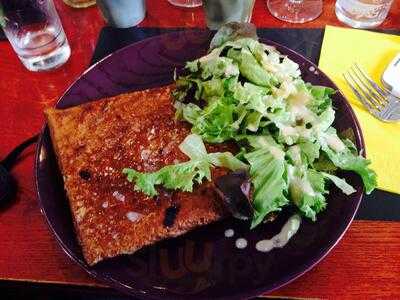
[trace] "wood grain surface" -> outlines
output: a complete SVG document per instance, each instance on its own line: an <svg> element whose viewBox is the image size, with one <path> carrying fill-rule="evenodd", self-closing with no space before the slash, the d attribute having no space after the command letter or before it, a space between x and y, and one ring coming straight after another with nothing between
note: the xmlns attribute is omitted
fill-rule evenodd
<svg viewBox="0 0 400 300"><path fill-rule="evenodd" d="M66 6L59 0L55 1L72 49L72 55L68 63L58 70L45 73L37 73L29 72L23 67L7 42L0 42L0 126L1 130L0 151L0 160L21 141L39 131L44 121L43 112L44 107L52 106L70 84L87 68L95 46L99 32L104 23L96 7L82 10L73 9ZM281 296L331 298L377 297L400 298L400 222L356 221L342 240L329 256L310 272L287 286L272 294ZM14 204L6 210L0 211L0 279L5 280L52 282L81 285L101 285L89 277L64 254L49 231L39 209L33 183L33 148L29 148L13 171L19 185L19 191ZM205 27L204 15L201 8L191 9L179 9L168 4L166 0L147 0L147 17L140 26L157 27ZM281 22L271 16L267 10L265 1L257 0L252 21L259 27L323 27L327 24L340 25L335 16L333 0L324 1L324 11L322 16L314 22L298 25ZM389 16L381 28L400 29L400 1L395 1Z"/></svg>

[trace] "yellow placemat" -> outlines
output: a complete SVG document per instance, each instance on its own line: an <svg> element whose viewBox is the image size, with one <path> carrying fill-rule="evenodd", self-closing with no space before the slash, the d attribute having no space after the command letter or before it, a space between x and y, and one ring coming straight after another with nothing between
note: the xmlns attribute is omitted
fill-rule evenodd
<svg viewBox="0 0 400 300"><path fill-rule="evenodd" d="M380 77L386 67L390 62L400 51L400 36L370 32L368 31L327 26L326 28L321 51L319 66L337 85L346 96L353 108L361 125L366 145L367 156L372 162L371 167L377 172L378 178L378 187L384 190L400 194L400 123L385 123L378 120L373 117L366 111L347 85L342 75L345 72L356 62L366 70L376 82L380 82Z"/></svg>

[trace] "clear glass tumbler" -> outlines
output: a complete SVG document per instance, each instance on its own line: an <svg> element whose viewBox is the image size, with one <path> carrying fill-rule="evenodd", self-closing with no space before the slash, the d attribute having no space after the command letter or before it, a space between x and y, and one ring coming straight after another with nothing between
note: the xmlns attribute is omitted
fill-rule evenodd
<svg viewBox="0 0 400 300"><path fill-rule="evenodd" d="M204 0L204 8L206 17L207 27L213 30L219 29L223 24L231 22L250 22L252 15L255 0Z"/></svg>
<svg viewBox="0 0 400 300"><path fill-rule="evenodd" d="M173 5L180 7L188 7L186 8L198 7L202 5L202 0L169 0L167 1ZM229 1L231 0L227 0Z"/></svg>
<svg viewBox="0 0 400 300"><path fill-rule="evenodd" d="M97 0L97 4L103 15L103 16L108 23L110 25L117 28L126 28L134 26L140 23L145 18L146 12L146 4L145 0Z"/></svg>
<svg viewBox="0 0 400 300"><path fill-rule="evenodd" d="M352 27L357 28L373 28L378 26L384 21L388 14L391 6L394 0L337 0L335 7L336 17L342 22Z"/></svg>
<svg viewBox="0 0 400 300"><path fill-rule="evenodd" d="M0 0L0 6L3 29L7 37L18 56L27 69L34 71L43 71L56 68L64 64L70 56L71 51L66 36L52 0Z"/></svg>
<svg viewBox="0 0 400 300"><path fill-rule="evenodd" d="M303 23L311 21L317 18L322 12L323 4L322 0L267 0L267 5L269 10L273 16L281 20L292 23Z"/></svg>

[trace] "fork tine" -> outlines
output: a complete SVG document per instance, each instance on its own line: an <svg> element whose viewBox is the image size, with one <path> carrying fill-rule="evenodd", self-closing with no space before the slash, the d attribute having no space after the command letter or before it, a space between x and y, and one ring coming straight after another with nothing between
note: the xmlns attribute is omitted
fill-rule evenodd
<svg viewBox="0 0 400 300"><path fill-rule="evenodd" d="M353 84L354 87L354 84L357 88L356 89L360 95L362 95L365 101L369 100L368 101L372 109L379 111L381 110L381 105L375 101L364 87L360 85L359 81L355 79L355 78L349 70L348 72L348 77L352 80Z"/></svg>
<svg viewBox="0 0 400 300"><path fill-rule="evenodd" d="M352 67L351 69L355 75L358 79L358 80L365 88L369 93L371 97L374 101L377 106L386 105L388 101L387 101L386 97L383 97L374 87L370 85L370 80L364 76L366 75L361 72L360 68L354 68Z"/></svg>
<svg viewBox="0 0 400 300"><path fill-rule="evenodd" d="M357 63L355 63L355 66L361 74L374 88L385 100L389 93L388 92L386 89L383 89L377 84L361 69Z"/></svg>
<svg viewBox="0 0 400 300"><path fill-rule="evenodd" d="M364 96L359 93L359 92L355 87L350 81L347 77L345 73L342 74L342 75L350 88L356 96L361 103L366 107L368 111L374 115L376 114L376 112L374 108L371 105L365 98Z"/></svg>
<svg viewBox="0 0 400 300"><path fill-rule="evenodd" d="M381 117L385 119L387 121L391 120L393 117L394 116L400 112L400 105L398 102L390 101L389 100L388 106L387 104L381 113L380 112ZM395 119L395 116L394 118Z"/></svg>

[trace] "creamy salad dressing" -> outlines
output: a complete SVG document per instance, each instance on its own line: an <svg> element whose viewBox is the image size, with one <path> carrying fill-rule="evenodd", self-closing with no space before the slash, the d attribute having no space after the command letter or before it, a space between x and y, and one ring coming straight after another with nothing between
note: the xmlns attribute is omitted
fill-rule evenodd
<svg viewBox="0 0 400 300"><path fill-rule="evenodd" d="M294 172L295 168L289 166L288 170L289 188L291 192L291 194L299 194L301 191L301 194L307 194L311 196L315 196L316 194L313 188L307 178L299 178L301 177L295 175Z"/></svg>
<svg viewBox="0 0 400 300"><path fill-rule="evenodd" d="M334 150L334 151L339 152L343 151L346 148L343 142L338 138L336 134L330 134L326 135L326 141L329 147Z"/></svg>
<svg viewBox="0 0 400 300"><path fill-rule="evenodd" d="M308 129L303 126L297 126L293 127L283 125L278 128L281 130L282 137L283 136L286 138L292 138L296 139L299 137L310 138L312 135L312 130L310 129Z"/></svg>
<svg viewBox="0 0 400 300"><path fill-rule="evenodd" d="M233 237L234 235L234 230L232 229L226 229L224 233L225 237Z"/></svg>
<svg viewBox="0 0 400 300"><path fill-rule="evenodd" d="M289 103L289 111L294 115L297 120L300 119L304 120L306 122L310 122L315 120L315 116L313 112L309 109L307 108L306 104L311 100L311 96L309 92L303 91L297 91L299 92L292 94L288 99Z"/></svg>
<svg viewBox="0 0 400 300"><path fill-rule="evenodd" d="M198 61L202 62L206 62L211 60L214 59L218 58L222 50L221 48L218 48L214 49L208 54L198 59Z"/></svg>
<svg viewBox="0 0 400 300"><path fill-rule="evenodd" d="M301 190L302 192L311 196L315 196L316 195L309 181L298 177L292 177L290 181L290 183L291 187L295 187Z"/></svg>
<svg viewBox="0 0 400 300"><path fill-rule="evenodd" d="M282 135L287 136L293 136L298 134L298 132L295 127L283 125L283 126L280 127L280 128Z"/></svg>
<svg viewBox="0 0 400 300"><path fill-rule="evenodd" d="M293 159L295 164L301 164L301 150L299 146L297 145L295 145L290 147L292 155L293 155Z"/></svg>
<svg viewBox="0 0 400 300"><path fill-rule="evenodd" d="M291 91L288 100L288 110L293 117L293 119L290 124L280 123L282 124L277 124L283 137L285 138L285 142L289 144L293 144L300 137L307 138L311 138L313 130L305 127L305 123L315 123L317 117L306 105L311 99L311 95L305 91L298 91L294 90L296 91ZM303 120L303 124L298 126L294 123L299 120ZM287 89L287 87L284 88Z"/></svg>
<svg viewBox="0 0 400 300"><path fill-rule="evenodd" d="M238 249L243 249L247 247L248 243L246 239L242 238L238 238L235 243L235 244Z"/></svg>
<svg viewBox="0 0 400 300"><path fill-rule="evenodd" d="M126 216L129 220L129 221L133 222L137 222L140 218L142 218L143 215L139 213L133 211L129 211L126 215Z"/></svg>
<svg viewBox="0 0 400 300"><path fill-rule="evenodd" d="M257 242L255 247L258 251L263 252L268 252L275 248L281 248L285 246L289 241L297 232L300 226L301 222L301 218L298 214L294 214L296 215L291 216L284 225L279 233L270 239L261 240ZM235 247L239 249L245 249L248 245L248 241L244 238L238 238L235 242ZM233 229L228 229L224 231L225 237L231 237L235 234Z"/></svg>
<svg viewBox="0 0 400 300"><path fill-rule="evenodd" d="M301 105L291 105L290 108L291 113L294 115L297 120L299 120L300 119L306 121L304 122L309 122L314 120L314 114L303 104L299 104Z"/></svg>
<svg viewBox="0 0 400 300"><path fill-rule="evenodd" d="M224 74L226 77L235 76L239 74L239 71L235 64L234 66L232 63L232 65L228 65L225 70Z"/></svg>
<svg viewBox="0 0 400 300"><path fill-rule="evenodd" d="M305 138L311 138L312 134L312 129L308 129L304 127L298 127L299 129L298 128L299 135Z"/></svg>
<svg viewBox="0 0 400 300"><path fill-rule="evenodd" d="M292 82L287 81L283 81L278 89L275 90L275 95L278 97L286 98L296 93L297 92L296 88Z"/></svg>
<svg viewBox="0 0 400 300"><path fill-rule="evenodd" d="M296 214L290 217L281 230L279 234L276 235L270 239L260 240L256 245L256 249L261 252L268 252L275 248L281 248L285 246L289 241L297 232L300 226L301 222L301 217Z"/></svg>
<svg viewBox="0 0 400 300"><path fill-rule="evenodd" d="M278 160L283 160L284 158L284 152L277 147L273 146L271 146L270 149L269 149L272 155L273 156Z"/></svg>

